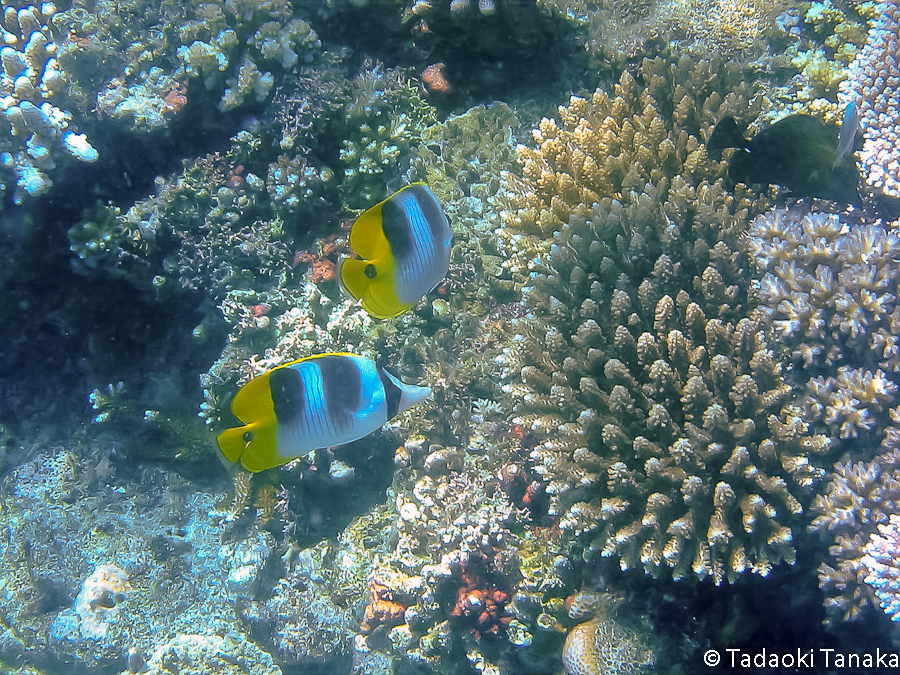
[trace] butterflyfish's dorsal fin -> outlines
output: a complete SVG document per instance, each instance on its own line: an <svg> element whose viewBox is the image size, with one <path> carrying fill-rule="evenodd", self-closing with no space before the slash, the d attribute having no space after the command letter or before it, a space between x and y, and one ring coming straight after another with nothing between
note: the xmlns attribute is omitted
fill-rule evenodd
<svg viewBox="0 0 900 675"><path fill-rule="evenodd" d="M269 382L269 378L272 371L268 371L255 378L242 387L235 396L231 404L232 413L240 420L246 424L259 420L264 417L273 415L272 401Z"/></svg>

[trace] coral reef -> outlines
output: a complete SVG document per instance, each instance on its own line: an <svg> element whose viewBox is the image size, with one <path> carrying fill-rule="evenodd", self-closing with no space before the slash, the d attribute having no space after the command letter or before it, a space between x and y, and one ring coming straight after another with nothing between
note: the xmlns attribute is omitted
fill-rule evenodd
<svg viewBox="0 0 900 675"><path fill-rule="evenodd" d="M186 675L201 675L205 673L216 672L225 675L281 675L282 669L274 664L271 656L246 639L231 635L225 636L213 635L181 634L158 647L144 665L125 672L141 672L153 675L163 675L174 672Z"/></svg>
<svg viewBox="0 0 900 675"><path fill-rule="evenodd" d="M158 664L164 658L162 645L203 625L205 631L222 635L243 632L233 608L261 580L268 557L272 554L271 537L257 531L244 532L222 548L234 525L217 516L216 504L226 493L201 491L175 474L159 469L134 470L117 459L112 442L92 438L71 448L44 449L3 479L4 500L0 520L7 535L0 546L0 556L7 571L0 595L0 609L9 635L0 641L0 658L4 663L22 658L38 666L62 660L80 670L111 670L129 653L129 662ZM239 637L221 643L224 652L254 650L252 661L261 664L269 657ZM220 642L223 638L202 638Z"/></svg>
<svg viewBox="0 0 900 675"><path fill-rule="evenodd" d="M900 81L900 4L890 0L881 6L883 11L870 31L865 45L850 65L848 79L841 85L841 102L858 102L860 125L864 140L860 158L868 188L878 194L900 199L900 167L897 150L900 139L900 109L896 100Z"/></svg>
<svg viewBox="0 0 900 675"><path fill-rule="evenodd" d="M826 438L810 437L790 425L793 390L766 339L761 320L747 308L748 271L741 266L739 231L752 213L747 202L727 195L715 179L719 168L706 160L698 134L716 119L712 108L736 105L740 96L724 98L707 88L699 101L690 83L708 82L689 61L670 65L661 59L644 62L642 82L624 74L612 97L598 91L590 101L575 99L560 112L563 126L546 119L534 136L540 147L520 151L524 178L511 178L510 224L533 231L557 229L549 255L531 265L531 278L524 291L532 319L518 324L519 342L506 356L506 389L516 400L520 423L539 438L534 454L562 529L575 537L592 532L590 551L619 558L622 568L642 567L654 576L669 567L675 576L712 576L718 584L747 570L766 576L775 563L795 560L792 529L798 525L809 486L823 475L814 458L830 450Z"/></svg>
<svg viewBox="0 0 900 675"><path fill-rule="evenodd" d="M419 89L412 84L408 74L396 69L384 70L377 66L369 66L349 84L348 102L343 111L346 131L340 154L344 174L341 189L346 208L362 210L387 197L389 192L385 187L399 175L399 161L418 141L423 130L437 121L433 109L422 97Z"/></svg>
<svg viewBox="0 0 900 675"><path fill-rule="evenodd" d="M652 652L637 633L623 627L613 618L596 618L573 627L567 637L562 654L565 675L592 675L596 673L615 673L619 675L636 675L653 662Z"/></svg>
<svg viewBox="0 0 900 675"><path fill-rule="evenodd" d="M893 505L900 497L900 452L894 449L868 462L839 462L834 468L825 493L816 497L810 509L817 514L810 527L833 542L828 549L832 565L824 561L819 567L819 580L826 597L825 605L829 621L854 620L862 618L866 609L876 602L875 590L889 594L890 575L881 576L883 560L879 552L883 542L878 537L890 537L889 532L880 530L891 526Z"/></svg>
<svg viewBox="0 0 900 675"><path fill-rule="evenodd" d="M58 46L51 23L57 8L51 3L3 1L0 22L4 46L0 50L0 116L3 122L0 128L0 167L13 170L16 177L15 202L20 203L27 197L36 197L46 192L52 184L49 173L66 157L88 162L95 162L99 155L83 135L69 127L73 114L59 107L67 92L69 74L57 61Z"/></svg>
<svg viewBox="0 0 900 675"><path fill-rule="evenodd" d="M824 424L832 437L844 439L875 433L889 425L887 410L897 390L893 374L900 369L900 356L896 348L896 297L892 291L900 274L900 240L895 231L882 225L857 223L852 226L837 215L776 209L754 220L747 233L748 251L760 275L756 290L761 309L788 357L811 375L822 374L803 383L809 392L803 406L805 424Z"/></svg>
<svg viewBox="0 0 900 675"><path fill-rule="evenodd" d="M166 127L187 102L187 84L198 78L206 92L194 90L193 96L219 98L219 107L225 111L266 100L277 78L312 60L322 51L316 33L283 2L242 1L223 7L208 3L168 6L149 5L137 1L123 3L100 1L89 11L76 7L60 14L57 21L61 30L69 30L69 38L61 46L59 59L74 79L68 93L73 99L92 104L96 90L96 105L102 114L123 124L130 132L147 133Z"/></svg>
<svg viewBox="0 0 900 675"><path fill-rule="evenodd" d="M313 548L289 552L290 567L272 588L270 597L263 601L253 600L243 613L243 619L251 625L251 635L255 636L284 664L337 661L350 650L348 637L353 630L352 612L345 606L337 591L334 548L324 541Z"/></svg>
<svg viewBox="0 0 900 675"><path fill-rule="evenodd" d="M766 3L749 0L692 0L688 2L661 2L653 17L666 29L692 43L693 49L702 53L707 50L736 57L762 52L768 35L773 29L775 17L788 6L786 2Z"/></svg>

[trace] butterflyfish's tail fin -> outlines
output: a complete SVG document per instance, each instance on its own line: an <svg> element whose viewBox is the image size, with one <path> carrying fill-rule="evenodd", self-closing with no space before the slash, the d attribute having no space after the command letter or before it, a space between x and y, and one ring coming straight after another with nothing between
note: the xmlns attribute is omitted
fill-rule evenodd
<svg viewBox="0 0 900 675"><path fill-rule="evenodd" d="M417 403L426 399L431 395L432 391L430 387L403 384L401 390L401 397L398 411L402 412L408 409Z"/></svg>

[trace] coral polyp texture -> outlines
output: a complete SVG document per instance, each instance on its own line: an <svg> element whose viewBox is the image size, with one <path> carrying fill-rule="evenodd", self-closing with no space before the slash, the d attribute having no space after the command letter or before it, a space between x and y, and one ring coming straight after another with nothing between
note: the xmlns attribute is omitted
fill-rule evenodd
<svg viewBox="0 0 900 675"><path fill-rule="evenodd" d="M562 659L566 675L593 675L597 673L614 673L618 675L637 675L653 663L653 653L638 633L619 624L615 619L607 617L599 617L575 626L568 635L562 651Z"/></svg>
<svg viewBox="0 0 900 675"><path fill-rule="evenodd" d="M870 31L866 44L850 65L848 78L841 86L841 99L843 103L858 102L860 125L864 140L860 158L868 187L876 193L900 199L900 156L897 149L900 145L900 34L900 2L891 1L881 4L883 12Z"/></svg>
<svg viewBox="0 0 900 675"><path fill-rule="evenodd" d="M35 197L46 192L52 184L50 174L58 162L68 157L87 162L97 161L98 154L84 135L69 127L73 114L57 106L67 94L67 76L56 58L58 48L52 25L52 19L57 10L55 4L4 0L0 17L3 45L0 50L0 167L12 170L16 177L15 201L20 202L28 196Z"/></svg>

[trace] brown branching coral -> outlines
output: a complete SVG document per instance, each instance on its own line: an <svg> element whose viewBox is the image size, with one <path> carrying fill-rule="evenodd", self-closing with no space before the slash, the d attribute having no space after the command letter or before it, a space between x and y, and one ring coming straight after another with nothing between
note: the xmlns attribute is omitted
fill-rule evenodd
<svg viewBox="0 0 900 675"><path fill-rule="evenodd" d="M705 203L704 190L711 189L720 167L706 159L702 139L724 114L744 114L753 106L751 89L737 67L714 60L699 64L686 57L674 63L662 58L644 60L635 76L624 72L611 95L599 89L588 99L572 97L568 106L559 108L560 122L545 117L533 134L537 148L521 148L519 156L523 176L509 175L511 191L507 222L512 227L530 232L551 233L576 213L585 215L593 204L605 198L628 199L631 193L640 194L650 183L658 188L664 201L669 190L696 190L695 200Z"/></svg>
<svg viewBox="0 0 900 675"><path fill-rule="evenodd" d="M590 534L589 550L619 559L622 569L641 567L655 576L670 567L674 576L712 576L718 584L747 570L765 576L777 562L794 560L793 531L800 523L809 488L825 474L816 458L830 450L829 439L803 425L801 411L791 404L797 393L767 339L761 316L749 309L749 277L739 235L751 216L750 202L726 193L717 179L721 168L706 158L701 139L718 117L737 106L750 106L747 85L736 86L739 74L717 64L703 66L646 59L637 76L623 75L612 97L600 91L589 101L577 98L560 110L561 124L545 119L534 135L540 147L520 150L523 178L511 177L510 224L531 232L556 230L550 252L530 264L531 274L524 291L531 314L505 358L508 378L504 389L517 400L518 421L543 440L533 453L563 530L577 536ZM735 85L737 93L718 93Z"/></svg>

